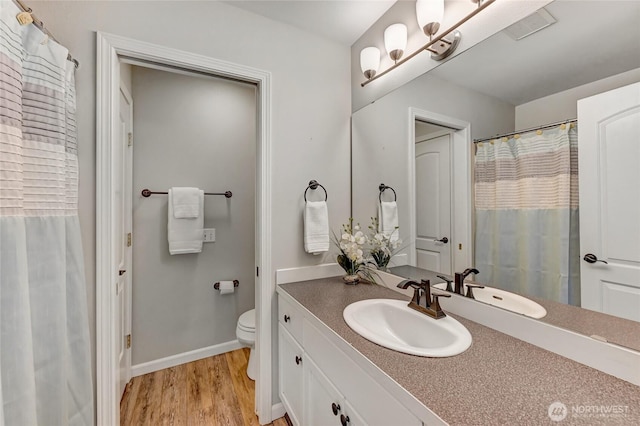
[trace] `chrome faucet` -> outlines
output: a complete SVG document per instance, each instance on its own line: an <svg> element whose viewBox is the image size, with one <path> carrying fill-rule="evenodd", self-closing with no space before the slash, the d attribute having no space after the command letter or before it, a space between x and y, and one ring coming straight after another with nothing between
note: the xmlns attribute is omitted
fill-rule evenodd
<svg viewBox="0 0 640 426"><path fill-rule="evenodd" d="M439 319L445 317L446 315L440 306L438 299L441 297L451 297L450 295L442 293L431 293L430 280L423 280L419 283L412 280L404 280L397 285L398 288L405 289L410 287L414 288L414 294L408 306L411 308L429 316L435 319ZM420 306L421 293L425 293L425 306Z"/></svg>
<svg viewBox="0 0 640 426"><path fill-rule="evenodd" d="M472 273L479 274L478 270L474 268L467 268L461 273L455 273L455 285L454 292L461 295L464 295L464 281L466 277ZM473 293L471 291L471 296L467 297L473 297Z"/></svg>

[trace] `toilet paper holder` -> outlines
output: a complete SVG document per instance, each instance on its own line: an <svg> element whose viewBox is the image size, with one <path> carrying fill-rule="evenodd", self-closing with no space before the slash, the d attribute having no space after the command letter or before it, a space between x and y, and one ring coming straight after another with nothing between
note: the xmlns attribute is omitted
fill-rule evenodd
<svg viewBox="0 0 640 426"><path fill-rule="evenodd" d="M214 288L215 290L219 290L220 288L220 282L216 282L215 284L214 282ZM238 287L239 285L239 281L237 280L233 280L234 287Z"/></svg>

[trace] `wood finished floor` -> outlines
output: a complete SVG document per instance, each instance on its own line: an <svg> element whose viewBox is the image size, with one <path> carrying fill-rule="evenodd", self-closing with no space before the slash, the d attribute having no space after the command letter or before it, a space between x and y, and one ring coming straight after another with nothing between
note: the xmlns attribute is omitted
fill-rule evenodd
<svg viewBox="0 0 640 426"><path fill-rule="evenodd" d="M121 400L121 426L155 425L205 425L209 426L226 425L260 425L254 411L255 383L248 378L245 373L249 355L249 348L243 348L238 350L136 377L129 383ZM272 426L287 426L285 419L281 418L273 422Z"/></svg>

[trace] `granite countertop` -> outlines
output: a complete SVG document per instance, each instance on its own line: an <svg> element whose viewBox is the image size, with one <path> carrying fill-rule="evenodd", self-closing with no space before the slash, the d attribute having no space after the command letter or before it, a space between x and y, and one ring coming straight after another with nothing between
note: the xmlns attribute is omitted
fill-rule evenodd
<svg viewBox="0 0 640 426"><path fill-rule="evenodd" d="M635 350L640 352L640 323L595 311L532 296L520 294L538 303L547 310L547 315L539 320L546 323L589 336L595 335L603 337L609 342ZM432 284L445 281L437 277L438 273L406 265L391 268L391 273L397 276L414 279L430 279Z"/></svg>
<svg viewBox="0 0 640 426"><path fill-rule="evenodd" d="M558 424L550 419L548 412L550 404L561 401L568 409L568 415L560 424L576 424L583 425L640 424L640 387L458 316L453 316L467 328L473 337L472 346L462 354L446 358L427 358L400 353L380 346L363 338L348 327L341 314L348 304L361 300L375 298L387 298L407 300L403 295L381 286L366 284L351 286L345 285L340 278L328 278L280 285L278 291L284 291L426 406L448 423L454 425L499 425ZM615 414L600 415L592 413L595 409L612 410Z"/></svg>

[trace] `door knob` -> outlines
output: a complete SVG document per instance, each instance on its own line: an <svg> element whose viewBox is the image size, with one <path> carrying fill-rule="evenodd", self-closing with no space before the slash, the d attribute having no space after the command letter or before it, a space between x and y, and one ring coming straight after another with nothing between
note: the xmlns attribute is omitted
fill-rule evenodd
<svg viewBox="0 0 640 426"><path fill-rule="evenodd" d="M608 262L603 260L598 259L598 257L591 253L587 253L582 259L588 263L589 263L593 264L597 262L601 262L605 264L608 264Z"/></svg>
<svg viewBox="0 0 640 426"><path fill-rule="evenodd" d="M126 272L126 270L119 270L119 276L121 276L125 274Z"/></svg>
<svg viewBox="0 0 640 426"><path fill-rule="evenodd" d="M449 242L447 241L449 241L447 237L444 237L438 240L436 240L445 244Z"/></svg>

